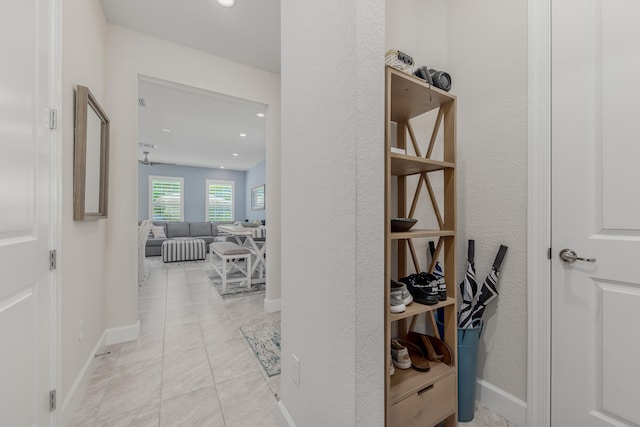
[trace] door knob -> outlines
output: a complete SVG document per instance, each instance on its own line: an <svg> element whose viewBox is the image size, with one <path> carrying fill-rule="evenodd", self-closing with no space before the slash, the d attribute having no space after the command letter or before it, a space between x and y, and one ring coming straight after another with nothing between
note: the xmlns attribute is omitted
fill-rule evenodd
<svg viewBox="0 0 640 427"><path fill-rule="evenodd" d="M594 258L586 258L578 257L576 252L574 250L570 249L564 249L560 251L559 256L560 257L562 261L569 263L574 263L576 260L588 262L594 262L597 260Z"/></svg>

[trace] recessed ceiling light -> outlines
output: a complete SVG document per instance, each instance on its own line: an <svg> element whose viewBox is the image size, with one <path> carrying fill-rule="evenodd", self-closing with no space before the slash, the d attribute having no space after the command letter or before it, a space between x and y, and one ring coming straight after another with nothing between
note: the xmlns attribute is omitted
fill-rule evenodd
<svg viewBox="0 0 640 427"><path fill-rule="evenodd" d="M235 4L235 0L217 0L218 4L225 7L231 7Z"/></svg>
<svg viewBox="0 0 640 427"><path fill-rule="evenodd" d="M165 129L161 129L162 132L165 132L168 133L172 131L169 129L163 128Z"/></svg>
<svg viewBox="0 0 640 427"><path fill-rule="evenodd" d="M242 137L246 137L247 135L244 133L240 133L241 138Z"/></svg>
<svg viewBox="0 0 640 427"><path fill-rule="evenodd" d="M231 155L237 157L239 154L238 153L234 153Z"/></svg>
<svg viewBox="0 0 640 427"><path fill-rule="evenodd" d="M261 117L259 118L265 117L265 114L263 113L257 113L257 117Z"/></svg>
<svg viewBox="0 0 640 427"><path fill-rule="evenodd" d="M225 167L224 166L220 166L220 169L224 169Z"/></svg>

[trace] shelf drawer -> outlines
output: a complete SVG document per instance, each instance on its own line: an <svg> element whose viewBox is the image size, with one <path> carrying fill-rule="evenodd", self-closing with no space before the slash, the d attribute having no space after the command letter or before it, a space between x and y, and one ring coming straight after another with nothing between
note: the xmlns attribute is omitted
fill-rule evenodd
<svg viewBox="0 0 640 427"><path fill-rule="evenodd" d="M418 392L409 396L391 407L389 417L390 427L426 427L434 425L455 412L456 408L456 375L448 375L448 376Z"/></svg>

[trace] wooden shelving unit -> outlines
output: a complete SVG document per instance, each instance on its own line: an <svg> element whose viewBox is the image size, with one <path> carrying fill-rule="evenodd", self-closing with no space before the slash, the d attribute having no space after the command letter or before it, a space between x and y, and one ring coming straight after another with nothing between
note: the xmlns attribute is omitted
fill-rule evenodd
<svg viewBox="0 0 640 427"><path fill-rule="evenodd" d="M442 422L448 427L457 426L457 351L456 308L457 288L455 260L456 202L455 166L456 162L456 100L455 96L431 86L420 79L387 66L386 72L385 133L385 237L385 326L385 361L386 426L391 427L417 426L424 427L434 426ZM444 313L444 339L453 353L452 365L432 361L429 372L396 369L393 376L389 376L390 343L393 325L397 325L397 334L401 339L416 326L417 315L426 314L434 326L433 315L441 307ZM435 259L441 257L447 288L447 299L435 305L410 304L404 313L390 314L389 304L390 282L415 272L432 271L436 262L422 269L413 242L417 239L437 239ZM390 220L393 216L413 217L417 206L432 206L439 229L412 229L406 232L390 232ZM435 109L437 113L430 139L422 147L415 135L410 120ZM443 200L441 211L430 177L433 172L443 173L441 193ZM418 184L412 199L408 198L408 176L419 175ZM391 153L393 140L397 148L406 149L409 142L416 155ZM435 146L441 139L443 160L431 159ZM397 277L392 277L392 252L397 251ZM396 133L392 135L392 123L395 123ZM409 261L412 261L413 271L409 271ZM442 131L442 139L437 138Z"/></svg>

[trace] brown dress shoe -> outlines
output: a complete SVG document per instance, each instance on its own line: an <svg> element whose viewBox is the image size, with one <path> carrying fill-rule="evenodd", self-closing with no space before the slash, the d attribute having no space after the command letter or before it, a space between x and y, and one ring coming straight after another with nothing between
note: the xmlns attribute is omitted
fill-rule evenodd
<svg viewBox="0 0 640 427"><path fill-rule="evenodd" d="M403 346L408 350L411 362L413 368L419 371L426 372L430 370L430 365L428 359L424 355L423 351L416 345L411 342L399 339L395 340Z"/></svg>
<svg viewBox="0 0 640 427"><path fill-rule="evenodd" d="M407 340L418 346L424 353L430 361L439 361L451 365L452 361L452 353L448 345L443 341L435 337L415 332L409 332L407 335Z"/></svg>

